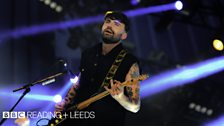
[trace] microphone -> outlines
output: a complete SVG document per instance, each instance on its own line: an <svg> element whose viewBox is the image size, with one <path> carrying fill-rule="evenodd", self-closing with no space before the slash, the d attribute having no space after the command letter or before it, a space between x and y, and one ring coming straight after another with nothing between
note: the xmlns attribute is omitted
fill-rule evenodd
<svg viewBox="0 0 224 126"><path fill-rule="evenodd" d="M62 63L63 63L64 68L67 74L68 73L71 79L72 78L76 77L76 75L69 69L68 64L66 61L61 59L61 60L58 61Z"/></svg>
<svg viewBox="0 0 224 126"><path fill-rule="evenodd" d="M69 69L68 68L68 73L70 77L70 82L75 83L77 83L78 79L79 80L78 76L77 76Z"/></svg>
<svg viewBox="0 0 224 126"><path fill-rule="evenodd" d="M63 69L66 69L62 71L64 72L59 72L58 74L57 73L55 77L55 75L51 76L50 76L47 78L45 78L47 79L40 83L44 86L55 82L56 80L57 75L59 74L63 74L70 73L68 70L67 66L67 62L65 60L61 59L57 61L56 64L60 64L58 65L63 64Z"/></svg>
<svg viewBox="0 0 224 126"><path fill-rule="evenodd" d="M53 79L48 80L44 82L42 82L42 86L44 86L52 83L56 81L54 77Z"/></svg>
<svg viewBox="0 0 224 126"><path fill-rule="evenodd" d="M59 65L63 64L63 69L64 69L66 70L62 72L58 72L60 73L47 77L44 81L41 82L42 86L44 86L55 82L56 81L56 77L59 75L60 77L60 75L68 73L67 68L67 62L65 60L61 59L59 60L57 60L56 64L60 64Z"/></svg>
<svg viewBox="0 0 224 126"><path fill-rule="evenodd" d="M69 69L68 68L68 73L70 77L70 78L74 78L76 75Z"/></svg>
<svg viewBox="0 0 224 126"><path fill-rule="evenodd" d="M60 59L59 62L62 63L65 70L65 74L66 72L69 76L70 80L72 83L76 83L78 80L78 78L72 71L69 67L67 62L65 61L67 60ZM53 83L54 80L49 81L51 82L52 81Z"/></svg>
<svg viewBox="0 0 224 126"><path fill-rule="evenodd" d="M58 62L63 64L63 66L67 69L68 64L67 63L65 60L61 59L59 60L58 61Z"/></svg>
<svg viewBox="0 0 224 126"><path fill-rule="evenodd" d="M69 70L67 69L67 65L66 61L65 61L61 59L59 60L55 63L55 65L61 63L63 63L64 67L62 68L65 68L65 71L61 72L57 72L57 73L46 77L36 81L29 83L28 83L25 85L21 87L14 90L12 91L14 92L24 89L28 88L29 87L33 86L37 84L42 84L44 86L52 83L55 82L57 77L62 76L67 73L70 73L66 70Z"/></svg>

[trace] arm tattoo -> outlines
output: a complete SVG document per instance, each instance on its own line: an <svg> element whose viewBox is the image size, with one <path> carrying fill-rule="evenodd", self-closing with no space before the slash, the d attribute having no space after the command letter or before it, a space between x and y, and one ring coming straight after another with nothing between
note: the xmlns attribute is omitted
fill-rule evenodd
<svg viewBox="0 0 224 126"><path fill-rule="evenodd" d="M130 101L135 103L137 104L139 100L139 83L135 83L135 84L130 85L126 87L127 93L128 96ZM126 77L127 81L128 80L138 77L140 75L139 72L139 68L137 63L134 63L130 69Z"/></svg>
<svg viewBox="0 0 224 126"><path fill-rule="evenodd" d="M133 96L132 89L131 87L127 87L126 89L127 89L128 96L131 97Z"/></svg>
<svg viewBox="0 0 224 126"><path fill-rule="evenodd" d="M72 88L71 88L66 95L65 99L68 105L69 104L71 103L73 98L75 97L76 93L74 89Z"/></svg>
<svg viewBox="0 0 224 126"><path fill-rule="evenodd" d="M72 102L72 101L76 95L76 90L78 89L79 85L79 80L78 82L72 85L72 86L67 93L65 97L66 104L71 104ZM81 75L82 74L79 74L79 79Z"/></svg>
<svg viewBox="0 0 224 126"><path fill-rule="evenodd" d="M138 77L139 75L139 68L137 63L133 64L130 70L131 70L131 77L134 78Z"/></svg>

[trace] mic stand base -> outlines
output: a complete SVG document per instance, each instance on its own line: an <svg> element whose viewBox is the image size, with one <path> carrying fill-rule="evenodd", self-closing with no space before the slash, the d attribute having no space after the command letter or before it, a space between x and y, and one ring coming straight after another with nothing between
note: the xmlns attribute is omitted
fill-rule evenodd
<svg viewBox="0 0 224 126"><path fill-rule="evenodd" d="M11 108L9 112L12 112L14 109L22 99L26 94L30 92L30 87L27 87L23 93L13 107ZM7 118L3 118L0 123L0 126L7 120Z"/></svg>

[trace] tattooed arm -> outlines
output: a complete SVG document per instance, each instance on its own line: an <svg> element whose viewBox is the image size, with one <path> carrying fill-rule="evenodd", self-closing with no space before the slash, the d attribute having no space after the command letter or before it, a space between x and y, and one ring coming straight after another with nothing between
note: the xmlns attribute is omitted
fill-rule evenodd
<svg viewBox="0 0 224 126"><path fill-rule="evenodd" d="M65 109L67 105L71 104L73 100L76 95L76 91L74 90L77 90L79 85L79 81L76 82L77 83L73 83L73 84L67 93L64 99L60 102L56 104L55 105L55 110L56 112L60 112L64 110ZM78 79L79 80L79 79L81 75L82 74L79 74Z"/></svg>
<svg viewBox="0 0 224 126"><path fill-rule="evenodd" d="M131 85L126 86L127 94L130 102L132 102L132 103L137 105L139 110L140 108L140 96L139 91L140 89L139 82L135 83L134 83ZM138 64L136 63L134 64L133 64L128 73L126 76L126 80L130 80L139 76L140 75L139 68Z"/></svg>
<svg viewBox="0 0 224 126"><path fill-rule="evenodd" d="M140 107L139 87L139 83L133 83L133 84L126 87L128 97L124 93L124 87L120 86L121 83L120 82L115 80L115 83L114 84L112 80L111 83L111 89L108 89L106 86L105 89L110 92L111 96L116 100L126 109L130 111L135 113L139 111ZM136 63L132 65L125 79L127 80L131 80L131 79L139 76L139 68L137 63Z"/></svg>

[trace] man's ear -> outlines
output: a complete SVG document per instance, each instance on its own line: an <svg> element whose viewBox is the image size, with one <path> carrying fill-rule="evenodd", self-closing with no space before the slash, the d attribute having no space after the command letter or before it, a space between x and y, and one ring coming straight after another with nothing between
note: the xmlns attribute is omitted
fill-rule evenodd
<svg viewBox="0 0 224 126"><path fill-rule="evenodd" d="M123 33L122 34L121 39L123 40L127 38L127 33L125 32Z"/></svg>

